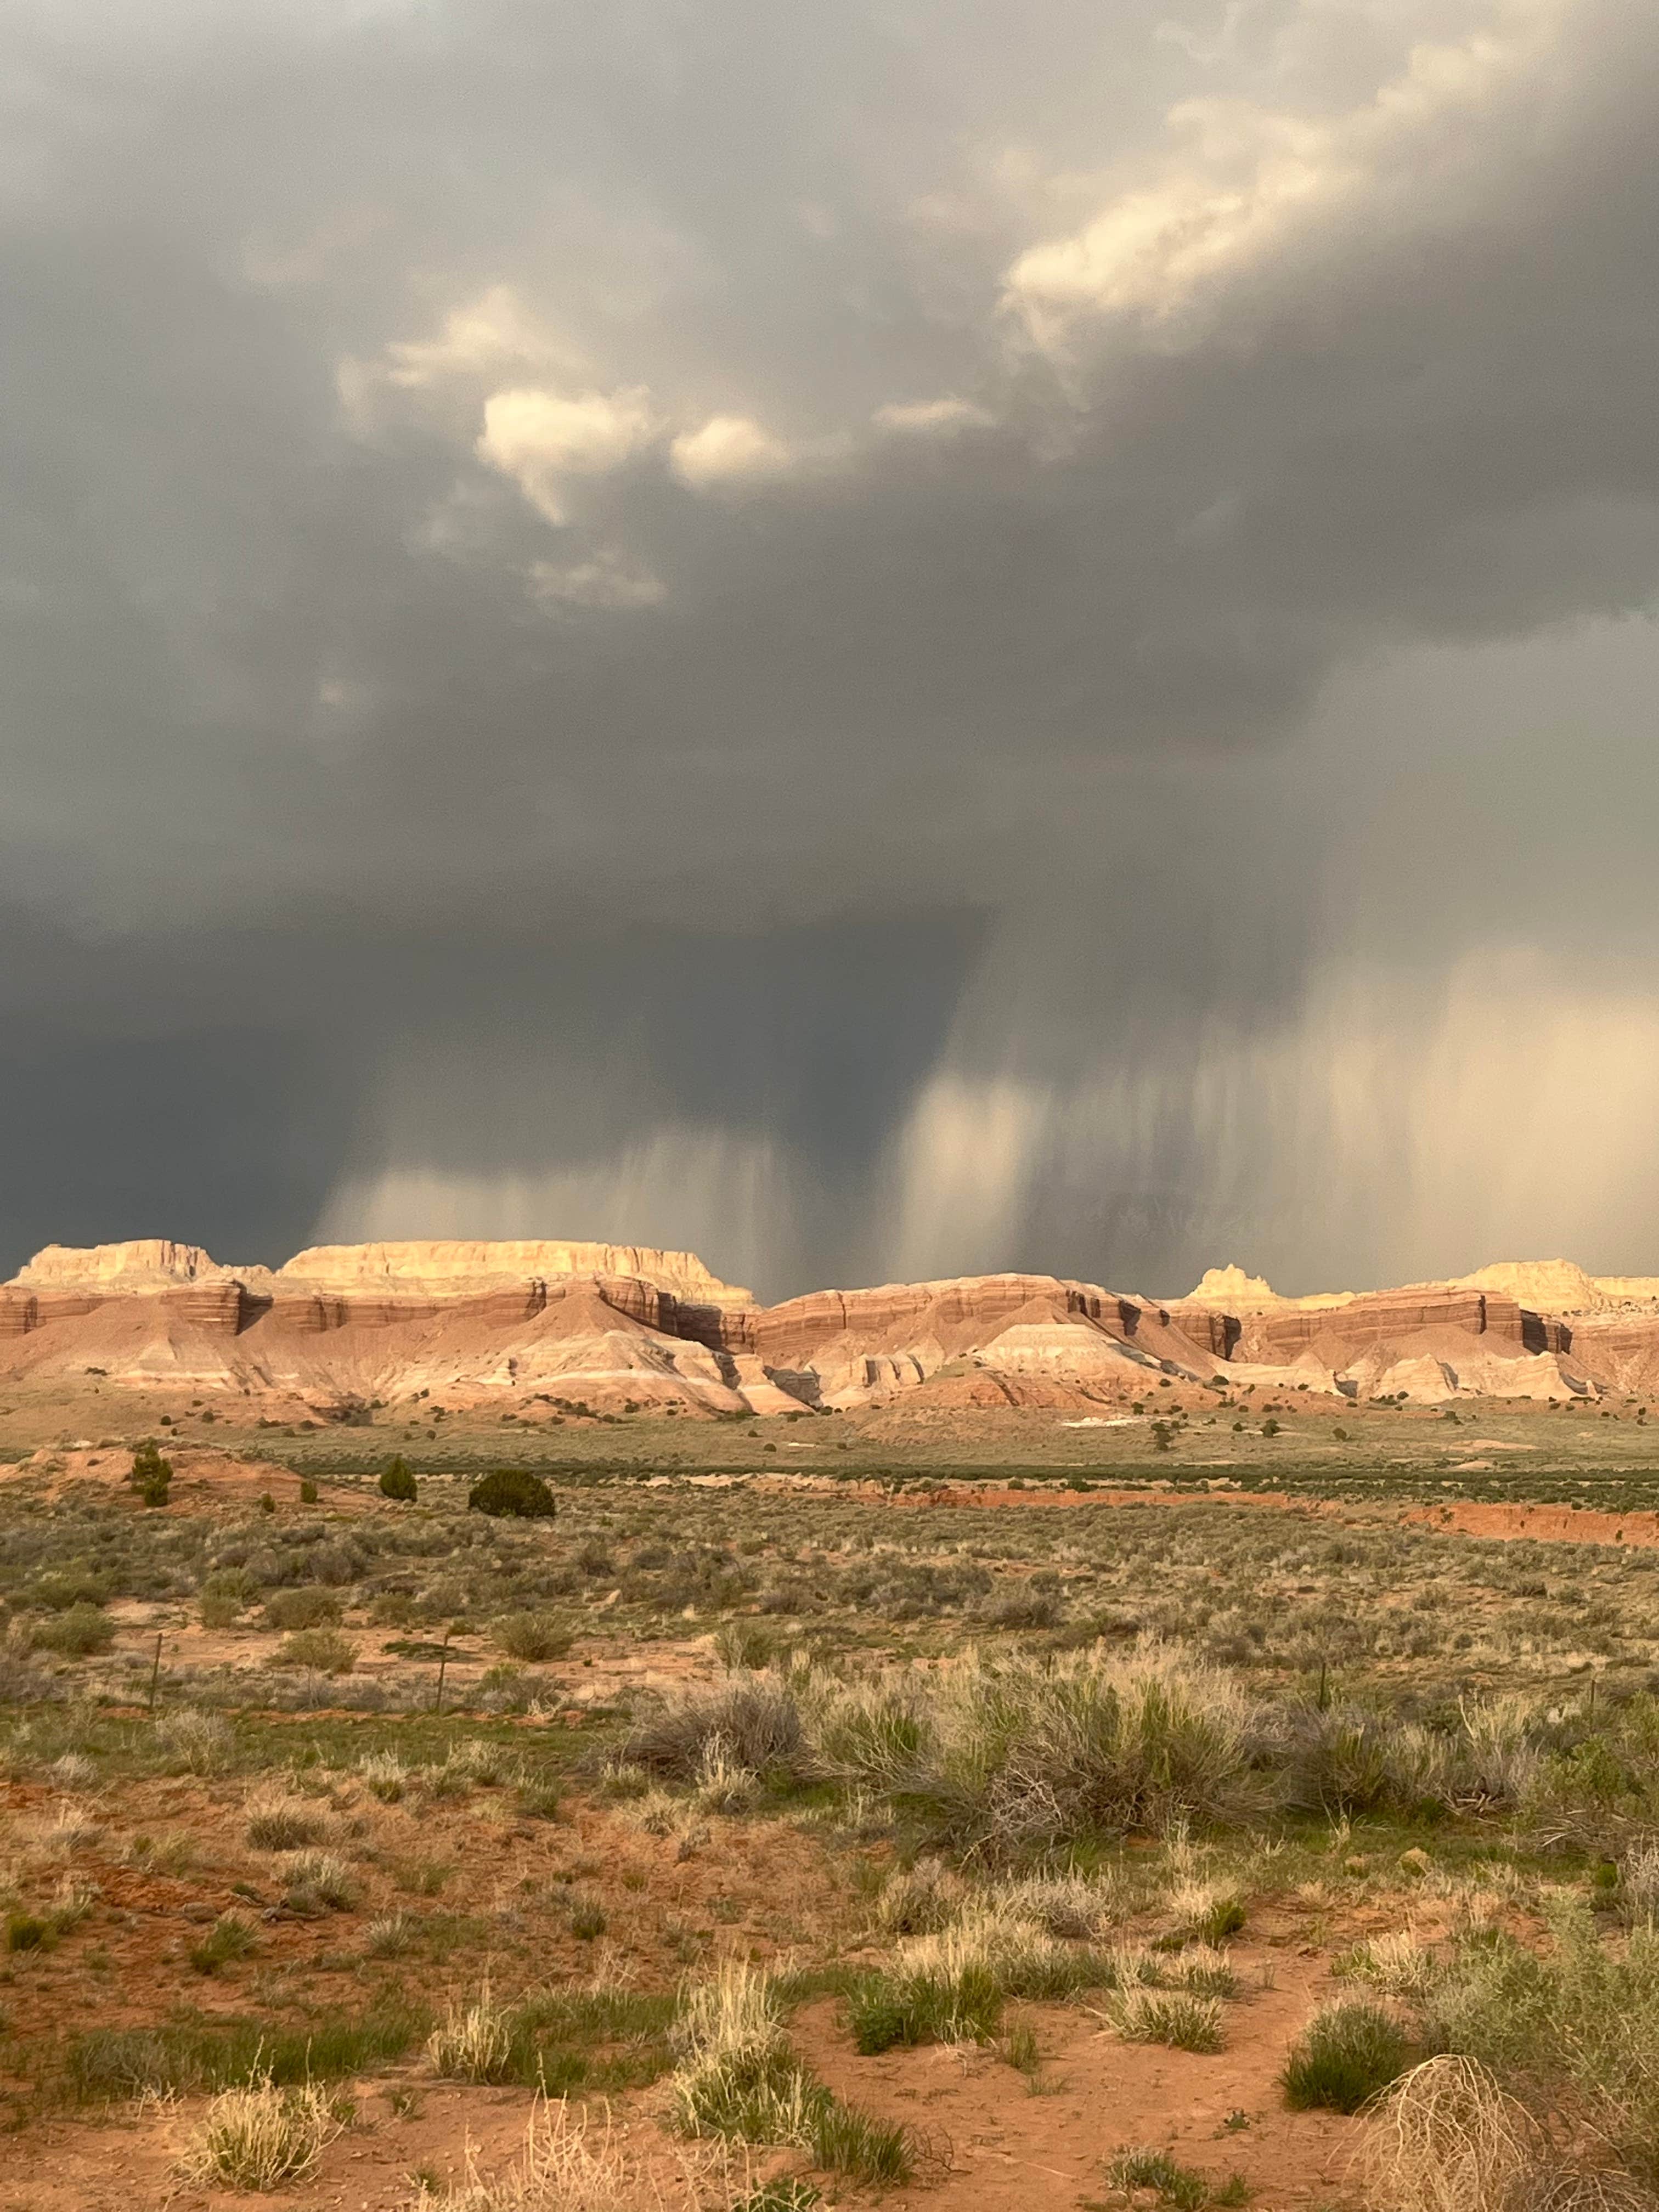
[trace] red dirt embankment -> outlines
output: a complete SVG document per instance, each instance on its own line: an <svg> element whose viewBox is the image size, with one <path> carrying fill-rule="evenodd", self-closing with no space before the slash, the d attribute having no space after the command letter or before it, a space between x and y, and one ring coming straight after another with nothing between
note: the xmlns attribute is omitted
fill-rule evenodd
<svg viewBox="0 0 1659 2212"><path fill-rule="evenodd" d="M1636 1510L1617 1513L1586 1507L1547 1504L1457 1500L1432 1504L1380 1500L1357 1510L1367 1519L1389 1518L1453 1533L1503 1540L1620 1545L1639 1548L1659 1547L1659 1512ZM856 1495L902 1508L954 1507L1047 1509L1098 1506L1223 1504L1231 1507L1259 1507L1325 1517L1355 1518L1357 1507L1349 1500L1297 1498L1283 1492L1187 1488L1097 1489L1086 1492L1031 1490L942 1483L935 1489L887 1493L872 1485L858 1486Z"/></svg>

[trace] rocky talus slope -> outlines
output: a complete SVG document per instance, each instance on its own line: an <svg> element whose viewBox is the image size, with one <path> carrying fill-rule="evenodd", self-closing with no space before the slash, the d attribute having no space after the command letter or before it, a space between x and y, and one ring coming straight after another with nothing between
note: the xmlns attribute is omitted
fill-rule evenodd
<svg viewBox="0 0 1659 2212"><path fill-rule="evenodd" d="M1128 1405L1162 1377L1235 1390L1249 1384L1341 1399L1559 1399L1659 1389L1659 1279L1589 1277L1568 1262L1500 1263L1456 1282L1286 1298L1237 1267L1212 1270L1187 1297L1161 1301L1045 1275L1015 1273L807 1294L769 1307L716 1277L694 1255L633 1246L545 1241L404 1243L311 1248L277 1268L222 1265L198 1246L150 1240L86 1249L47 1247L0 1289L0 1380L50 1389L85 1378L153 1391L177 1386L267 1403L273 1414L434 1398L440 1402L765 1414L898 1400L951 1408L1018 1404L1075 1408Z"/></svg>

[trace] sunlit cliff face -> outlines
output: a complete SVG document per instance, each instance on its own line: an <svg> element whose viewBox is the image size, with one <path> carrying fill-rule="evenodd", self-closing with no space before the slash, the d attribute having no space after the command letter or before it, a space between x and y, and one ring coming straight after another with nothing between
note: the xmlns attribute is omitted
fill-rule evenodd
<svg viewBox="0 0 1659 2212"><path fill-rule="evenodd" d="M1654 1264L1650 869L1659 437L1652 411L1659 19L1632 0L1293 0L1028 12L635 7L125 7L21 0L1 27L0 270L9 302L0 537L0 1136L27 1166L0 1208L8 1248L163 1231L258 1257L319 1236L556 1233L690 1246L759 1288L1024 1264L1166 1291L1231 1255L1294 1288L1456 1273L1500 1250L1568 1249L1605 1273Z"/></svg>

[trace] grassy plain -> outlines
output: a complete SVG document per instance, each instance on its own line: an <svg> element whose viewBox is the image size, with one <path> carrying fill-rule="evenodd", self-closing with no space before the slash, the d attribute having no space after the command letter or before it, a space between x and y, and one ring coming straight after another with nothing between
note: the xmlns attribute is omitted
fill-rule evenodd
<svg viewBox="0 0 1659 2212"><path fill-rule="evenodd" d="M433 1419L271 1429L104 1392L75 1405L0 1409L0 2093L14 2140L0 2176L6 2208L228 2205L275 2189L297 2205L579 2212L659 2203L795 2212L816 2202L972 2208L1237 2204L1491 2211L1652 2203L1659 2179L1659 1471L1636 1407L1436 1413L1150 1393L1142 1419L1085 1427L1058 1413L813 1416L766 1423ZM556 1494L550 1522L469 1513L471 1481L505 1464L534 1468ZM177 1469L166 1506L145 1506L124 1479L142 1434L160 1435ZM413 1504L381 1498L374 1480L396 1450L417 1476Z"/></svg>

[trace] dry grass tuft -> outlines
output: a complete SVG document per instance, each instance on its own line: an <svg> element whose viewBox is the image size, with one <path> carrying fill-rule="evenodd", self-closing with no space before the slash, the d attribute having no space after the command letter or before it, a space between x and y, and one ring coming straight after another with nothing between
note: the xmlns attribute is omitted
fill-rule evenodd
<svg viewBox="0 0 1659 2212"><path fill-rule="evenodd" d="M495 2003L487 1978L476 2002L465 2008L451 2002L445 2018L428 2039L427 2053L434 2071L442 2075L477 2082L490 2081L506 2063L513 2040L506 2011Z"/></svg>
<svg viewBox="0 0 1659 2212"><path fill-rule="evenodd" d="M1402 2076L1378 2108L1362 2156L1367 2197L1387 2212L1507 2212L1513 2191L1542 2150L1539 2131L1525 2108L1504 2093L1487 2069L1466 2057L1442 2056L1426 2060Z"/></svg>
<svg viewBox="0 0 1659 2212"><path fill-rule="evenodd" d="M573 2119L563 2100L552 2106L539 2105L532 2112L522 2153L514 2166L488 2179L479 2170L476 2147L469 2141L465 2148L465 2179L457 2189L435 2193L423 2181L410 2203L410 2212L619 2212L650 2201L633 2162L627 2157L607 2110L597 2128L587 2114ZM659 2204L660 2192L650 2191Z"/></svg>
<svg viewBox="0 0 1659 2212"><path fill-rule="evenodd" d="M179 2163L185 2179L196 2184L264 2191L313 2172L325 2148L341 2132L344 2124L328 2097L317 2087L277 2088L268 2078L245 2087L233 2088L215 2098L188 2142Z"/></svg>

